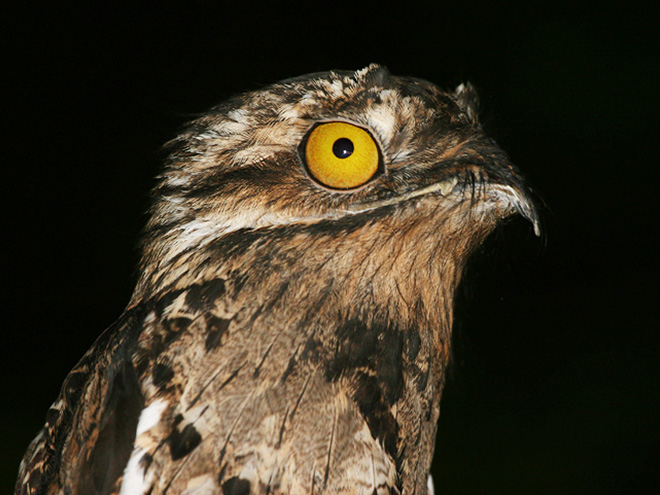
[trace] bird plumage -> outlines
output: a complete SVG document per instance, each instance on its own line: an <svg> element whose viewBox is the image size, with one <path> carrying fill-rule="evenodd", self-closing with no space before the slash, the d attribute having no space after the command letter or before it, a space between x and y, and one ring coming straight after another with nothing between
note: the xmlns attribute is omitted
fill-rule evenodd
<svg viewBox="0 0 660 495"><path fill-rule="evenodd" d="M394 77L374 64L358 72L328 72L288 80L231 99L190 124L170 145L172 151L154 192L154 203L144 237L139 282L126 312L102 335L69 375L40 435L33 441L21 465L16 494L313 494L425 494L450 343L453 295L468 256L501 220L518 211L539 226L526 186L505 155L477 124L474 90L466 85L449 94L422 80ZM358 188L337 190L318 183L306 167L303 149L309 130L325 122L345 122L367 130L377 144L380 163L377 174Z"/></svg>

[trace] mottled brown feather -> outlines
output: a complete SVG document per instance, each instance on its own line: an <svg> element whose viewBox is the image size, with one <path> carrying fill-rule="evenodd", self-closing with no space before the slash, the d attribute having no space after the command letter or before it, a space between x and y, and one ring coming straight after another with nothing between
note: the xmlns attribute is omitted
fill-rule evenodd
<svg viewBox="0 0 660 495"><path fill-rule="evenodd" d="M482 131L476 120L476 95L469 85L447 94L426 81L395 77L375 64L357 72L332 72L293 79L231 99L191 124L171 145L172 153L159 180L144 240L139 283L126 313L104 334L69 376L43 430L30 447L21 466L16 494L82 493L199 494L426 494L451 334L454 292L469 254L505 218L518 211L539 225L526 186L503 152ZM351 191L333 191L320 186L307 175L299 152L307 131L321 121L347 121L370 130L382 154L382 173L362 187Z"/></svg>

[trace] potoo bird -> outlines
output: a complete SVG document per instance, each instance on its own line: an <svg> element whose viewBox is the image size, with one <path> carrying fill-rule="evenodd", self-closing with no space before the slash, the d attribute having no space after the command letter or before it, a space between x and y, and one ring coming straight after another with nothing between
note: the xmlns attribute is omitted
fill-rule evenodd
<svg viewBox="0 0 660 495"><path fill-rule="evenodd" d="M450 343L454 294L468 256L502 220L517 212L530 220L538 234L538 221L528 188L506 155L477 123L475 91L467 84L447 93L425 80L392 76L384 67L373 65L356 72L334 71L290 79L232 98L191 123L170 145L171 153L159 178L142 244L139 280L129 305L114 325L105 331L68 375L40 433L31 444L20 467L16 494L226 495L301 494L426 494Z"/></svg>

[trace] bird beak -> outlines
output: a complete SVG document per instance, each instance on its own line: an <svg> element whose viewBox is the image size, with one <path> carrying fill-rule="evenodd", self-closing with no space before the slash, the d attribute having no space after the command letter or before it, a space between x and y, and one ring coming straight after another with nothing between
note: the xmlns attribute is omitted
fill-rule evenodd
<svg viewBox="0 0 660 495"><path fill-rule="evenodd" d="M534 232L537 237L541 237L541 232L540 217L536 208L530 197L531 193L527 191L523 192L519 187L513 185L495 184L491 184L490 189L496 197L512 206L517 212L532 224Z"/></svg>
<svg viewBox="0 0 660 495"><path fill-rule="evenodd" d="M532 224L534 232L537 237L541 236L540 218L529 191L523 191L521 187L506 184L492 183L488 185L488 192L494 196L496 201L500 201L511 207ZM456 175L440 181L408 192L402 195L367 203L357 203L348 208L351 213L358 213L400 203L414 198L432 194L438 194L445 197L452 193L459 182Z"/></svg>

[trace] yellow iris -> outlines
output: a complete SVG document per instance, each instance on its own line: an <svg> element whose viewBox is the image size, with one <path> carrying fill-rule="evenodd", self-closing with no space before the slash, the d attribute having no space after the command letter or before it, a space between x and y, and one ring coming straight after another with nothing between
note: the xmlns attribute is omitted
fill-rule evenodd
<svg viewBox="0 0 660 495"><path fill-rule="evenodd" d="M379 163L379 156L378 147L369 133L363 129L354 125L343 122L333 122L317 125L308 136L305 146L305 159L308 171L318 182L330 188L337 189L349 189L358 187L366 183L376 173Z"/></svg>

